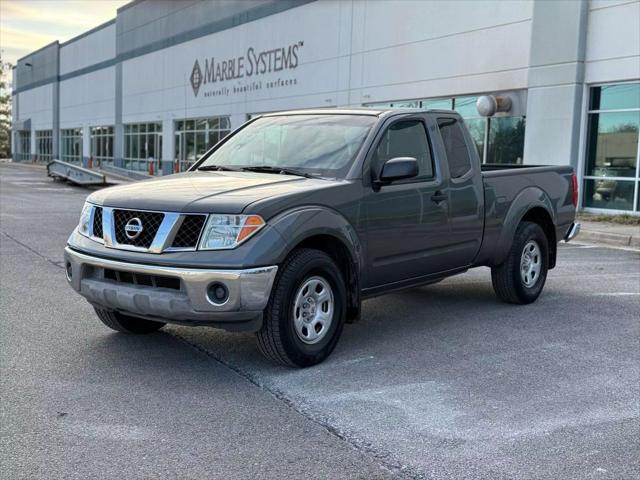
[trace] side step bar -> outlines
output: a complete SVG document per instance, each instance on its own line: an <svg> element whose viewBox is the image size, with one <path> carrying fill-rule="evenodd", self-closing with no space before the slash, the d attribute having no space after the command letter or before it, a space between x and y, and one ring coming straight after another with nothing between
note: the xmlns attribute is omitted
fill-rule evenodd
<svg viewBox="0 0 640 480"><path fill-rule="evenodd" d="M47 164L47 176L54 178L61 178L79 185L102 185L106 184L106 175L72 164L58 160L54 160Z"/></svg>

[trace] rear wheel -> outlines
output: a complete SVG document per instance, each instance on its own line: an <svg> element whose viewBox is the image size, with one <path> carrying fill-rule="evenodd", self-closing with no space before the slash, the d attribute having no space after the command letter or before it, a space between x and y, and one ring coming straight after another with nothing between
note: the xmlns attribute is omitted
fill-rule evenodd
<svg viewBox="0 0 640 480"><path fill-rule="evenodd" d="M98 317L105 325L114 330L120 332L138 334L145 334L154 332L166 325L165 323L152 321L130 316L124 315L120 313L93 307Z"/></svg>
<svg viewBox="0 0 640 480"><path fill-rule="evenodd" d="M263 325L257 336L259 349L270 360L288 366L306 367L322 362L334 349L342 331L346 316L346 289L342 274L332 258L322 251L311 249L299 249L292 253L281 268L276 279L269 302L265 310Z"/></svg>
<svg viewBox="0 0 640 480"><path fill-rule="evenodd" d="M548 269L549 250L547 237L542 229L538 224L530 222L521 222L517 228L512 246L506 259L501 265L492 268L492 280L494 291L500 299L508 303L521 304L533 303L541 293L545 283Z"/></svg>

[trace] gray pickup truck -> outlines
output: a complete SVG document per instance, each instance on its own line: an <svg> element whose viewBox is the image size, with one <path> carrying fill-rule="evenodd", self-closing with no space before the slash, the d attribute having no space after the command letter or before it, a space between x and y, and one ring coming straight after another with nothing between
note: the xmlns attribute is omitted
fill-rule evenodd
<svg viewBox="0 0 640 480"><path fill-rule="evenodd" d="M361 300L400 289L433 283L476 266L490 266L494 290L502 301L528 305L540 295L549 269L555 268L558 241L574 238L580 227L574 222L577 197L577 180L571 167L503 165L481 165L474 143L460 116L452 111L354 110L288 111L254 118L213 147L188 172L98 191L89 196L65 250L66 275L70 285L93 305L100 320L117 332L150 333L169 323L256 332L259 348L267 358L284 365L304 367L322 362L336 346L344 325L360 318Z"/></svg>

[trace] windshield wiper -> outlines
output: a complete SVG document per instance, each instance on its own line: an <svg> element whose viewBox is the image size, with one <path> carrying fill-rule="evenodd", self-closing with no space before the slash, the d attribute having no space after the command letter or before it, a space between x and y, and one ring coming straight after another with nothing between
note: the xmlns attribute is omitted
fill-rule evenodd
<svg viewBox="0 0 640 480"><path fill-rule="evenodd" d="M242 167L241 170L254 172L265 173L284 174L300 176L308 178L317 178L316 176L310 173L305 172L285 167L269 166L250 166L246 167Z"/></svg>
<svg viewBox="0 0 640 480"><path fill-rule="evenodd" d="M240 171L240 169L219 165L205 165L200 167L196 170L201 171Z"/></svg>

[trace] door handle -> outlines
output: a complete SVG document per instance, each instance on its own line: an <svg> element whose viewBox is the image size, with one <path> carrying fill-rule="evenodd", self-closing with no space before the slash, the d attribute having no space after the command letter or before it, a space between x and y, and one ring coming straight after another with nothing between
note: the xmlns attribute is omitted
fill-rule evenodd
<svg viewBox="0 0 640 480"><path fill-rule="evenodd" d="M431 197L431 200L437 204L446 200L447 200L448 196L440 191L436 191Z"/></svg>

